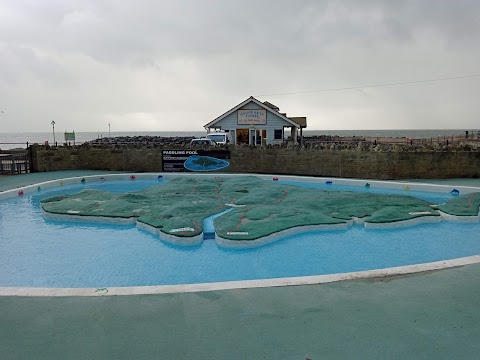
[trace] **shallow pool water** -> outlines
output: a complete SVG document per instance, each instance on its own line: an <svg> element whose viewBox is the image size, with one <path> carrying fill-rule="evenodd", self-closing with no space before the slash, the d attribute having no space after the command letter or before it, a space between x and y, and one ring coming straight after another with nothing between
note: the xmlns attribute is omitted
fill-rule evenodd
<svg viewBox="0 0 480 360"><path fill-rule="evenodd" d="M354 226L348 230L314 232L291 236L262 247L241 250L219 248L213 240L205 240L201 245L193 247L174 246L163 242L156 236L132 226L126 226L68 222L48 221L43 218L39 204L40 199L60 193L75 192L87 187L119 192L139 190L158 184L158 180L109 180L104 182L70 185L0 201L0 286L53 287L104 287L178 284L317 275L374 269L436 261L480 254L480 223L468 224L447 222L419 225L401 229L377 230ZM450 198L450 194L412 193L408 195L425 196L428 201L437 202ZM373 188L365 190L350 186L349 190L378 191ZM335 190L335 185L328 188Z"/></svg>
<svg viewBox="0 0 480 360"><path fill-rule="evenodd" d="M338 191L370 192L381 194L393 194L411 196L419 198L432 203L441 203L453 197L450 192L440 193L423 191L419 191L400 189L385 188L360 186L346 185L335 184L335 183L330 184L318 182L319 183L293 181L278 181L278 183L317 189L321 190Z"/></svg>

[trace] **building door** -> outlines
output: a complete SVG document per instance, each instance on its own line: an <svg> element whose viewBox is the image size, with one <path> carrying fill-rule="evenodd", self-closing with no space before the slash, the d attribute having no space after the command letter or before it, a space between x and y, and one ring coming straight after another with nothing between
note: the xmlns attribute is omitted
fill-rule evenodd
<svg viewBox="0 0 480 360"><path fill-rule="evenodd" d="M254 129L250 129L249 144L250 145L255 145L256 143L256 130Z"/></svg>
<svg viewBox="0 0 480 360"><path fill-rule="evenodd" d="M267 137L267 131L268 130L265 129L261 130L261 145L264 146L266 145Z"/></svg>
<svg viewBox="0 0 480 360"><path fill-rule="evenodd" d="M256 146L265 145L266 145L267 131L266 129L256 129L255 132L255 139L254 143Z"/></svg>

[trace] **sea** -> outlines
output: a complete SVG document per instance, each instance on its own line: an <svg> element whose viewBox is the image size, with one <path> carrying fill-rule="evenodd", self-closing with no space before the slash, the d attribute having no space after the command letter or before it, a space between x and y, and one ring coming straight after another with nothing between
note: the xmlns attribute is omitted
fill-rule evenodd
<svg viewBox="0 0 480 360"><path fill-rule="evenodd" d="M415 129L403 129L389 130L381 129L379 130L304 130L304 136L314 136L325 135L347 137L355 136L358 137L377 137L410 138L414 139L459 136L465 136L467 130L469 135L477 138L480 134L480 129L425 129L421 130ZM109 133L87 132L75 132L76 139L74 143L79 144L100 138L107 137L132 136L150 136L173 137L201 137L206 135L206 131L161 131L155 132L144 131L140 132L113 132ZM36 143L43 144L47 141L52 145L54 141L53 132L20 132L18 133L0 133L0 149L5 150L17 148L26 148L28 143L28 145ZM64 143L64 134L60 132L55 132L55 141L59 144Z"/></svg>

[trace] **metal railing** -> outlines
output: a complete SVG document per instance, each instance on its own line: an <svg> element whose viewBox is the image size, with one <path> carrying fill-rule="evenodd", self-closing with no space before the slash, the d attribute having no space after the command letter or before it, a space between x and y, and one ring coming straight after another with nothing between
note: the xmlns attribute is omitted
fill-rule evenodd
<svg viewBox="0 0 480 360"><path fill-rule="evenodd" d="M16 174L27 173L31 172L30 158L29 154L26 150L22 152L0 153L0 174Z"/></svg>
<svg viewBox="0 0 480 360"><path fill-rule="evenodd" d="M29 144L28 142L19 143L13 142L0 142L0 149L2 149L2 145L21 145L21 148L24 149L28 148ZM4 149L4 151L7 150L9 149ZM9 147L10 149L10 146Z"/></svg>

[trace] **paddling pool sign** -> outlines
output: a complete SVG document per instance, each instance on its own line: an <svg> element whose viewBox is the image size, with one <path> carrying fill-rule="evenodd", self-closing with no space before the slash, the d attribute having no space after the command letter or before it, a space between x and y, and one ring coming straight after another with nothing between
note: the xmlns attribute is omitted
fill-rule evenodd
<svg viewBox="0 0 480 360"><path fill-rule="evenodd" d="M165 172L213 172L220 171L222 172L229 171L230 163L230 151L222 150L162 150L162 170Z"/></svg>

